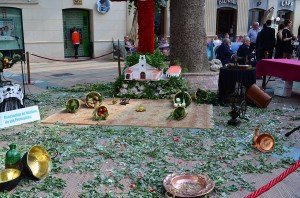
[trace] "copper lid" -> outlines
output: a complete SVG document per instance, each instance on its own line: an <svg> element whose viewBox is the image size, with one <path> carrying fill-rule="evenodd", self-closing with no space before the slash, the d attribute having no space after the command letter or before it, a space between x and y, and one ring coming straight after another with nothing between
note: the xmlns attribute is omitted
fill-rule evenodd
<svg viewBox="0 0 300 198"><path fill-rule="evenodd" d="M167 175L167 176L163 181L163 185L167 192L177 197L184 197L189 198L194 197L198 197L209 193L214 189L215 185L213 181L206 175L200 174L199 175L191 173L185 172L181 173L175 173Z"/></svg>
<svg viewBox="0 0 300 198"><path fill-rule="evenodd" d="M275 145L275 141L273 137L271 136L273 135L267 134L262 134L260 135L259 135L256 141L256 148L262 152L269 152L273 149Z"/></svg>

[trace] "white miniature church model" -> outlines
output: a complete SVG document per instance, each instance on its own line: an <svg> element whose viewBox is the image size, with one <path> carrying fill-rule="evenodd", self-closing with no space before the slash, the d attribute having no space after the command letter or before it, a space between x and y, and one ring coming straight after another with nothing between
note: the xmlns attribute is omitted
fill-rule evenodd
<svg viewBox="0 0 300 198"><path fill-rule="evenodd" d="M163 73L162 71L157 69L146 63L146 59L145 55L140 55L139 62L137 64L130 67L126 69L125 74L125 80L148 80L157 81L161 79Z"/></svg>

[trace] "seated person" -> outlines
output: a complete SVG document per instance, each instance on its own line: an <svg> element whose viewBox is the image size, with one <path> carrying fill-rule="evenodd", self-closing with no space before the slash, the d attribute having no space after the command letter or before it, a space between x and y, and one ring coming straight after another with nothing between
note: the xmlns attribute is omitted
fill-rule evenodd
<svg viewBox="0 0 300 198"><path fill-rule="evenodd" d="M243 42L244 38L241 34L236 40L236 42Z"/></svg>
<svg viewBox="0 0 300 198"><path fill-rule="evenodd" d="M163 38L165 37L161 38L161 39L158 44L160 50L163 54L168 56L169 54L170 48L167 38Z"/></svg>
<svg viewBox="0 0 300 198"><path fill-rule="evenodd" d="M229 38L224 38L222 44L217 48L216 53L216 58L220 60L221 61L223 66L226 66L224 65L230 63L231 57L233 53L232 52L230 49L230 42Z"/></svg>
<svg viewBox="0 0 300 198"><path fill-rule="evenodd" d="M127 52L131 52L135 51L135 47L132 40L129 39L129 36L124 36L124 46Z"/></svg>
<svg viewBox="0 0 300 198"><path fill-rule="evenodd" d="M245 37L243 41L243 44L238 48L237 55L238 56L237 63L241 65L251 65L255 67L256 63L255 56L250 50L250 39L249 37Z"/></svg>
<svg viewBox="0 0 300 198"><path fill-rule="evenodd" d="M226 32L223 36L223 38L228 38L229 40L230 36L228 33L227 34Z"/></svg>
<svg viewBox="0 0 300 198"><path fill-rule="evenodd" d="M213 39L213 42L214 46L220 45L222 42L218 37L216 34Z"/></svg>

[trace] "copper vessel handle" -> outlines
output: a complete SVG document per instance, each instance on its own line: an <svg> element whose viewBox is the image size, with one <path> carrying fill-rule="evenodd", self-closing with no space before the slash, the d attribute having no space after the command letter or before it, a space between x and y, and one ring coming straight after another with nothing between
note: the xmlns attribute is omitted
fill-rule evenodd
<svg viewBox="0 0 300 198"><path fill-rule="evenodd" d="M58 154L58 150L55 148L51 148L46 151L50 153L49 151L55 150L53 151L55 151L55 155L50 157L52 159L56 158Z"/></svg>

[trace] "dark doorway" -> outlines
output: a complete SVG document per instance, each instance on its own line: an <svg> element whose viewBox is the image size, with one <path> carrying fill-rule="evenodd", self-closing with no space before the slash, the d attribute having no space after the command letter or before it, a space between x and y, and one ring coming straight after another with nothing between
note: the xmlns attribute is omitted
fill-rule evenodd
<svg viewBox="0 0 300 198"><path fill-rule="evenodd" d="M72 43L71 36L74 27L78 28L77 29L80 34L80 44L78 50L78 56L81 57L89 57L91 56L91 52L90 31L90 27L89 12L88 10L76 9L65 9L67 10L63 10L63 21L64 43L64 54L66 58L70 57L74 57L74 48Z"/></svg>
<svg viewBox="0 0 300 198"><path fill-rule="evenodd" d="M250 27L251 25L252 27L253 22L259 22L260 26L264 25L262 23L261 25L262 18L263 20L265 10L257 9L252 9L254 10L250 10L249 13L248 30Z"/></svg>
<svg viewBox="0 0 300 198"><path fill-rule="evenodd" d="M216 34L220 36L223 36L224 33L229 33L230 37L234 37L236 34L236 29L237 13L235 9L229 8L219 8L217 11L217 23Z"/></svg>
<svg viewBox="0 0 300 198"><path fill-rule="evenodd" d="M282 10L277 12L277 17L281 18L279 19L281 20L277 23L282 23L285 21L283 20L290 19L291 19L291 11L288 11Z"/></svg>
<svg viewBox="0 0 300 198"><path fill-rule="evenodd" d="M164 28L165 24L165 20L166 8L161 6L160 9L155 11L155 19L154 23L155 22L154 27L155 29L154 28L155 33L157 36L164 35L165 33Z"/></svg>
<svg viewBox="0 0 300 198"><path fill-rule="evenodd" d="M140 79L146 79L146 77L145 72L141 72L140 75Z"/></svg>

